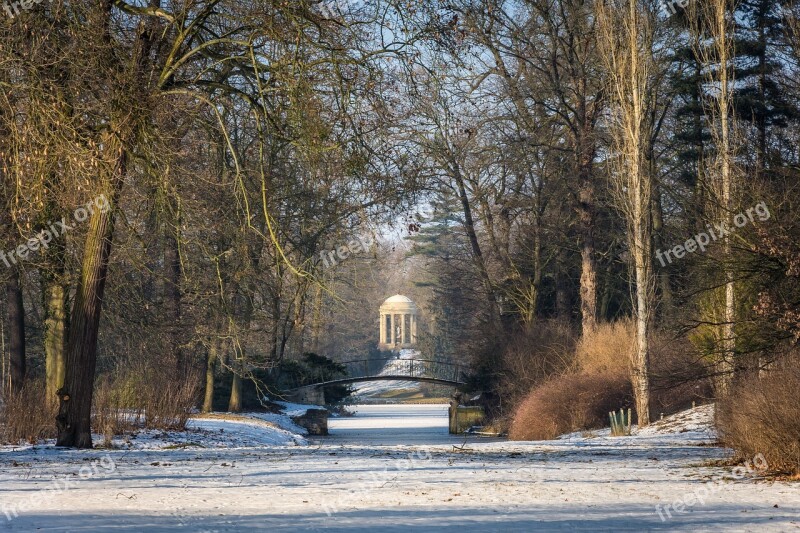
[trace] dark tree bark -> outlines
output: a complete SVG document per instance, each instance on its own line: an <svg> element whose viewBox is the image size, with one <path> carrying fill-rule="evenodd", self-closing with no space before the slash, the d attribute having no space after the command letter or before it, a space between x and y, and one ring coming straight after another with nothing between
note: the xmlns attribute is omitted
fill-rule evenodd
<svg viewBox="0 0 800 533"><path fill-rule="evenodd" d="M125 78L118 83L119 93L110 98L108 129L99 137L108 166L97 191L104 194L109 205L109 209L97 209L92 212L86 239L80 277L73 301L67 347L64 386L58 390L59 410L56 420L57 430L57 446L91 448L91 413L96 366L98 334L110 256L113 246L114 216L127 172L129 153L137 134L137 109L128 107L126 100L145 101L148 64L158 29L158 23L154 17L148 21L139 23L129 63L121 69ZM101 19L102 30L109 43L113 1L104 0Z"/></svg>
<svg viewBox="0 0 800 533"><path fill-rule="evenodd" d="M233 373L231 389L229 400L228 411L234 413L240 412L242 407L242 379L240 374L242 370L240 362L235 359L231 361L231 366L233 369Z"/></svg>
<svg viewBox="0 0 800 533"><path fill-rule="evenodd" d="M168 229L166 237L167 241L165 249L164 262L166 269L166 300L169 307L170 333L170 343L177 370L183 377L189 370L181 348L182 344L182 298L181 287L182 271L181 267L179 234L180 228L180 220L178 219L176 227Z"/></svg>
<svg viewBox="0 0 800 533"><path fill-rule="evenodd" d="M19 274L15 269L6 285L7 301L7 314L9 329L10 370L11 386L11 392L15 393L20 391L24 385L26 374L25 318L23 297L19 282Z"/></svg>
<svg viewBox="0 0 800 533"><path fill-rule="evenodd" d="M41 270L43 306L45 311L44 326L44 342L46 374L46 392L48 401L56 401L56 391L63 386L65 371L65 359L68 331L67 288L64 281L64 243L61 238L51 243L48 258L50 268Z"/></svg>
<svg viewBox="0 0 800 533"><path fill-rule="evenodd" d="M451 174L457 186L458 194L464 216L465 229L470 243L473 259L478 269L486 294L490 320L495 323L499 323L499 311L493 285L487 269L485 259L476 233L472 209L458 162L454 160L451 163Z"/></svg>
<svg viewBox="0 0 800 533"><path fill-rule="evenodd" d="M206 364L204 401L203 402L202 412L207 413L213 411L214 391L214 382L215 372L219 350L218 349L219 340L213 337L210 342Z"/></svg>
<svg viewBox="0 0 800 533"><path fill-rule="evenodd" d="M580 304L582 327L582 334L585 336L595 329L597 322L597 272L595 238L595 185L593 179L593 169L594 149L587 135L578 142L578 152L580 157L579 170L579 183L577 207L581 253Z"/></svg>
<svg viewBox="0 0 800 533"><path fill-rule="evenodd" d="M110 193L111 210L95 210L91 218L86 242L81 275L73 303L67 352L64 385L57 393L59 400L59 412L56 418L58 431L57 446L92 448L90 421L97 353L97 340L109 260L113 243L113 215L127 166L127 153L122 147L125 143L117 140L119 150Z"/></svg>

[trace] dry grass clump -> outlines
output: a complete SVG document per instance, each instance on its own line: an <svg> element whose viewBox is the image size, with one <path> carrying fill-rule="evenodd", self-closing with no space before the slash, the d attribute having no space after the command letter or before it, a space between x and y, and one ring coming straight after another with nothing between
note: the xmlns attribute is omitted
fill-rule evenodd
<svg viewBox="0 0 800 533"><path fill-rule="evenodd" d="M138 364L124 367L116 372L113 377L107 375L98 379L94 389L92 424L93 432L103 434L107 446L113 436L131 433L139 429L183 430L199 398L200 389L198 376L174 376L157 365ZM45 384L37 380L28 382L20 393L5 395L0 401L0 442L16 444L22 441L34 444L43 439L56 437L55 419L58 408L56 400L50 401L45 397Z"/></svg>
<svg viewBox="0 0 800 533"><path fill-rule="evenodd" d="M106 446L110 446L112 437L116 435L131 433L141 427L143 418L142 407L133 407L120 393L119 387L111 377L103 376L96 382L93 398L92 430L96 433L101 433L104 437Z"/></svg>
<svg viewBox="0 0 800 533"><path fill-rule="evenodd" d="M717 404L717 423L721 438L725 445L735 449L740 457L750 459L762 453L771 470L784 472L800 477L800 404L798 400L800 388L800 352L796 351L761 376L753 376L736 384L728 397Z"/></svg>
<svg viewBox="0 0 800 533"><path fill-rule="evenodd" d="M42 439L55 438L56 434L55 417L57 413L57 405L55 401L46 401L44 384L38 381L31 381L26 384L20 392L5 395L0 403L0 441L12 444L17 444L24 441L34 445Z"/></svg>

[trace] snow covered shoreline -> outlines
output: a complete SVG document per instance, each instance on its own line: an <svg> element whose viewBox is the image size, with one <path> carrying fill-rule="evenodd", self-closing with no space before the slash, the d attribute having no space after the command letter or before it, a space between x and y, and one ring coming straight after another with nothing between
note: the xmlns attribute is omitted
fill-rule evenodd
<svg viewBox="0 0 800 533"><path fill-rule="evenodd" d="M613 438L602 434L574 435L548 442L511 442L449 436L437 421L446 406L358 406L359 416L331 420L331 438L310 439L305 446L262 421L247 422L215 419L196 419L202 440L147 437L153 445L114 450L56 450L49 446L0 448L0 505L11 506L39 493L47 495L10 520L0 513L0 530L95 531L241 531L248 530L281 531L313 530L348 531L516 531L553 530L786 531L800 528L800 488L796 484L758 481L756 475L736 479L732 469L714 463L730 457L730 451L713 446L714 438L703 419L709 417L709 408L698 408L631 437ZM80 469L108 455L114 469L81 479ZM66 478L77 480L60 494L45 491L55 480ZM699 492L705 499L687 506L687 497Z"/></svg>

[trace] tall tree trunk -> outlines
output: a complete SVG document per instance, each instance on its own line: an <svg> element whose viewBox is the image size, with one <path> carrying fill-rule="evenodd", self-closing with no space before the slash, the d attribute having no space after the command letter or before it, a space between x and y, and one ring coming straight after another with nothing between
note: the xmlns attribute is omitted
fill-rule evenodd
<svg viewBox="0 0 800 533"><path fill-rule="evenodd" d="M205 378L205 391L202 412L207 413L213 411L215 367L216 368L218 353L218 338L212 338L209 347L207 359Z"/></svg>
<svg viewBox="0 0 800 533"><path fill-rule="evenodd" d="M628 245L631 254L635 285L635 312L636 330L635 345L631 359L631 377L639 426L647 426L650 421L649 344L653 290L652 263L653 180L652 145L655 141L655 125L651 117L656 116L658 87L653 80L658 79L659 64L655 57L655 15L636 0L628 0L619 4L600 3L596 6L601 54L606 64L609 95L612 105L610 109L610 131L613 142L613 150L610 162L617 200L626 218Z"/></svg>
<svg viewBox="0 0 800 533"><path fill-rule="evenodd" d="M7 303L7 314L9 329L10 371L11 393L18 393L24 385L26 374L25 317L23 297L19 280L19 272L14 268L6 285Z"/></svg>
<svg viewBox="0 0 800 533"><path fill-rule="evenodd" d="M758 5L758 102L761 106L761 110L756 120L756 126L758 134L758 145L756 155L756 180L761 180L766 175L767 157L767 125L766 114L770 104L767 100L766 90L767 80L767 55L770 44L767 38L766 31L766 15L769 8L767 0L762 0Z"/></svg>
<svg viewBox="0 0 800 533"><path fill-rule="evenodd" d="M636 285L636 346L632 361L632 383L636 405L637 420L640 427L650 424L650 347L649 343L650 337L653 280L652 275L652 243L650 223L652 213L651 188L650 176L644 172L638 179L637 190L633 194L632 243Z"/></svg>
<svg viewBox="0 0 800 533"><path fill-rule="evenodd" d="M611 301L613 283L612 266L610 263L604 271L603 280L603 284L602 295L599 300L599 308L598 312L599 316L602 320L608 320L609 316L609 309Z"/></svg>
<svg viewBox="0 0 800 533"><path fill-rule="evenodd" d="M231 391L229 400L228 411L233 413L240 412L242 407L242 387L241 368L240 361L235 359L231 364L233 372Z"/></svg>
<svg viewBox="0 0 800 533"><path fill-rule="evenodd" d="M566 261L564 255L564 248L560 247L557 252L556 261L556 267L554 275L556 315L560 321L572 322L572 317L567 289Z"/></svg>
<svg viewBox="0 0 800 533"><path fill-rule="evenodd" d="M127 166L127 151L123 148L127 143L115 137L110 140L109 149L113 145L117 146L117 157L108 196L111 208L107 210L95 210L91 217L86 241L81 274L72 308L66 362L64 385L57 393L59 397L59 412L56 418L58 431L57 445L81 448L91 448L91 412L97 352L97 340L109 260L113 244L113 216Z"/></svg>
<svg viewBox="0 0 800 533"><path fill-rule="evenodd" d="M532 253L533 257L533 275L530 288L531 296L529 304L530 306L528 317L528 323L532 323L539 315L539 302L541 298L542 270L543 272L542 259L541 217L535 215L533 228L534 240Z"/></svg>
<svg viewBox="0 0 800 533"><path fill-rule="evenodd" d="M322 307L323 303L322 298L322 284L316 284L312 312L311 341L310 352L318 353L320 349L320 339L322 327ZM380 325L381 329L383 326L381 323Z"/></svg>
<svg viewBox="0 0 800 533"><path fill-rule="evenodd" d="M41 270L44 314L44 337L43 341L45 356L46 386L46 393L48 401L57 402L56 391L63 386L65 373L65 363L68 329L67 290L64 279L65 263L65 244L63 238L56 238L50 245L47 253L48 267Z"/></svg>
<svg viewBox="0 0 800 533"><path fill-rule="evenodd" d="M47 398L52 401L56 401L56 391L63 386L65 373L65 355L67 343L67 293L60 277L47 280L44 284L45 314L44 343L46 374L46 388Z"/></svg>
<svg viewBox="0 0 800 533"><path fill-rule="evenodd" d="M170 326L170 346L177 370L180 376L185 376L188 369L182 351L182 305L181 282L182 272L181 265L179 236L180 226L180 216L174 229L168 225L164 258L166 273L165 295L168 307Z"/></svg>
<svg viewBox="0 0 800 533"><path fill-rule="evenodd" d="M580 187L578 195L578 213L581 249L580 302L582 333L585 336L595 329L597 322L597 273L594 231L595 222L594 218L595 187L592 178L592 155L582 154L582 160L579 171L580 175ZM586 151L585 147L582 151Z"/></svg>
<svg viewBox="0 0 800 533"><path fill-rule="evenodd" d="M651 303L649 297L650 275L650 255L645 256L643 250L637 250L635 259L636 293L636 345L632 365L632 382L635 400L638 423L640 427L650 424L650 388L649 377L650 351L649 340ZM650 246L643 246L645 250Z"/></svg>
<svg viewBox="0 0 800 533"><path fill-rule="evenodd" d="M699 51L708 67L707 81L718 88L717 93L710 104L713 108L712 116L717 117L718 121L712 131L717 148L715 166L718 176L715 185L717 212L713 219L731 227L734 207L733 142L732 136L734 71L731 63L734 58L734 24L728 0L709 0L692 8L702 10L704 25L710 32L713 42L710 47L701 47ZM732 265L732 247L729 235L723 235L723 243L725 296L721 331L722 343L721 355L718 359L718 393L723 396L728 393L735 366L736 336L735 330L736 312L736 295ZM703 30L695 28L695 32L699 35Z"/></svg>
<svg viewBox="0 0 800 533"><path fill-rule="evenodd" d="M453 159L451 171L452 176L456 182L459 198L461 203L464 216L465 229L470 243L473 259L478 269L481 280L484 286L485 296L487 300L490 321L495 324L499 324L499 311L493 285L487 269L485 261L475 228L474 219L472 209L458 162Z"/></svg>
<svg viewBox="0 0 800 533"><path fill-rule="evenodd" d="M57 446L92 448L91 427L91 413L97 353L97 341L109 261L113 246L114 215L127 171L129 149L135 137L137 109L123 108L126 96L134 96L133 101L145 102L144 89L148 79L150 52L158 31L158 24L154 16L150 21L139 23L129 61L116 89L131 90L120 99L112 95L108 131L101 136L100 141L109 170L98 188L107 198L108 209L94 209L89 221L80 276L73 302L67 346L64 386L58 390L59 410L56 420L57 430ZM112 21L112 2L105 0L101 24L105 36L109 37Z"/></svg>
<svg viewBox="0 0 800 533"><path fill-rule="evenodd" d="M660 250L665 247L663 236L664 227L663 218L663 208L659 188L655 186L653 197L653 249ZM673 308L673 296L669 277L669 273L665 267L658 270L658 282L662 308L661 316L671 316Z"/></svg>

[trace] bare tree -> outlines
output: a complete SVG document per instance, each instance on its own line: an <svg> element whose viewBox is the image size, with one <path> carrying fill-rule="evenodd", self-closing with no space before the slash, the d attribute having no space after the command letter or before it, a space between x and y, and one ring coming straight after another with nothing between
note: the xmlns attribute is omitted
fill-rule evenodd
<svg viewBox="0 0 800 533"><path fill-rule="evenodd" d="M649 403L650 395L649 371L650 361L650 333L652 325L654 291L655 287L652 260L654 171L653 148L659 105L659 86L664 70L656 58L656 15L645 0L610 0L597 3L599 42L606 69L609 98L611 104L609 129L613 148L610 165L617 200L627 222L628 243L634 275L636 334L635 350L631 357L632 369L631 376L639 424L644 426L650 423Z"/></svg>
<svg viewBox="0 0 800 533"><path fill-rule="evenodd" d="M713 203L705 207L712 222L731 228L736 204L734 118L734 94L733 87L735 80L733 61L734 57L734 23L733 3L729 0L710 0L706 2L691 2L689 8L692 30L698 37L696 54L701 60L709 93L704 100L716 149L716 155L707 174ZM721 319L712 319L721 326L720 340L722 348L718 357L719 393L725 395L728 391L734 370L736 351L736 295L735 276L732 265L732 246L730 233L721 234L722 245L724 280L724 300Z"/></svg>

